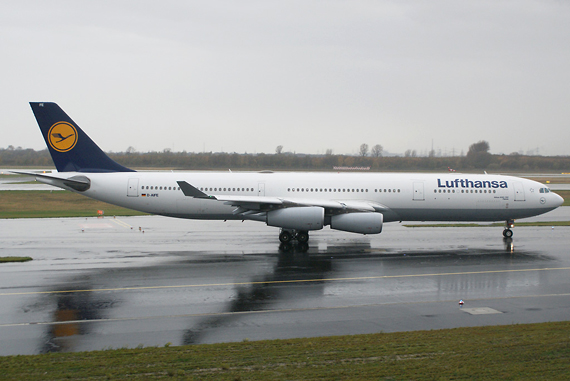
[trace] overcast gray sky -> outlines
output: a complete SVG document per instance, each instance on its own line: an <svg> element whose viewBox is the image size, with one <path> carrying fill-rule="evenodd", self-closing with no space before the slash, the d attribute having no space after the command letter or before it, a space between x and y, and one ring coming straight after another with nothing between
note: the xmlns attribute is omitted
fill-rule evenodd
<svg viewBox="0 0 570 381"><path fill-rule="evenodd" d="M130 145L141 151L172 149L176 151L274 152L278 144L286 151L309 153L356 153L361 143L384 145L385 150L399 154L410 148L425 153L432 148L459 153L478 140L488 140L493 153L536 150L545 155L570 155L570 2L549 0L483 1L265 1L116 1L0 0L0 73L1 78L0 147L46 148L27 102L32 101L55 101L106 151L125 151Z"/></svg>

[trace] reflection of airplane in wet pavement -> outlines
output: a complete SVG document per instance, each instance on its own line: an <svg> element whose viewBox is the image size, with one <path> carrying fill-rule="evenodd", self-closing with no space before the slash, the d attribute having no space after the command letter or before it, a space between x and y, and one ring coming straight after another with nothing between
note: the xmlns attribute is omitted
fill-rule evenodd
<svg viewBox="0 0 570 381"><path fill-rule="evenodd" d="M39 352L75 351L120 347L163 345L168 341L178 344L192 344L234 340L241 335L240 327L259 333L259 338L268 335L265 320L274 323L278 312L296 311L303 320L303 311L323 308L323 314L330 307L382 303L382 298L404 300L428 288L435 296L445 298L454 292L476 297L504 292L515 282L540 285L549 280L544 272L517 275L492 271L483 276L470 273L470 269L493 268L521 268L517 265L552 260L548 256L538 253L520 251L512 252L508 243L503 250L470 247L442 250L391 250L371 248L369 242L358 241L329 245L324 251L312 246L308 253L296 246L285 252L243 255L180 253L180 260L152 266L131 267L89 272L79 277L58 280L57 284L43 291L39 299L23 307L24 311L45 316L47 310L50 321L42 322L43 335L39 339ZM408 277L399 279L393 275L446 272L455 274L458 268L470 274L444 277ZM327 288L333 286L339 281L332 298ZM247 312L270 312L265 316ZM381 281L383 275L390 275Z"/></svg>
<svg viewBox="0 0 570 381"><path fill-rule="evenodd" d="M332 262L329 256L309 256L304 253L304 247L298 252L295 247L287 247L287 252L280 255L273 272L262 276L253 278L250 285L236 287L236 296L229 304L225 313L206 318L185 332L182 343L186 345L200 343L202 336L207 335L208 331L217 329L234 320L239 319L239 312L268 310L286 299L302 299L316 294L318 296L323 294L326 275L332 271ZM305 280L314 280L308 284Z"/></svg>
<svg viewBox="0 0 570 381"><path fill-rule="evenodd" d="M175 344L192 344L212 342L230 332L234 340L241 324L248 325L252 318L259 319L259 314L251 315L247 312L296 311L356 303L376 303L377 292L393 293L396 289L400 298L408 292L407 287L416 290L429 287L443 294L458 290L462 295L497 292L508 288L511 282L534 282L539 285L544 274L526 274L516 279L511 275L494 271L483 278L476 275L428 278L416 277L391 280L394 274L409 274L417 271L430 273L440 269L450 272L459 267L463 270L475 267L479 269L483 263L492 268L552 260L547 256L537 253L518 251L513 253L507 244L503 250L470 248L441 250L422 250L410 251L373 249L367 241L329 246L326 250L316 250L309 254L295 246L285 252L236 256L208 254L194 256L188 260L188 253L180 253L186 259L149 267L136 267L90 272L88 276L73 279L74 288L54 286L48 289L49 294L42 294L40 300L23 308L34 312L49 311L51 321L45 323L44 333L40 340L40 352L87 350L140 345L165 345L167 334L176 337L168 339ZM345 278L351 278L350 282L369 282L356 278L369 276L376 278L385 274L390 275L381 288L369 286L374 292L355 298L346 283L342 287L347 293L330 298L326 297L326 287ZM118 344L112 336L112 332L122 332ZM187 289L178 285L193 284Z"/></svg>
<svg viewBox="0 0 570 381"><path fill-rule="evenodd" d="M81 292L74 292L68 289L62 289L57 292L49 294L48 298L55 304L55 309L53 312L53 324L47 326L45 337L42 338L40 353L57 352L64 352L74 349L75 340L78 340L78 336L85 336L89 334L91 328L97 321L105 316L105 311L117 305L109 299L103 299L91 292L84 290L89 290L90 285L83 283Z"/></svg>

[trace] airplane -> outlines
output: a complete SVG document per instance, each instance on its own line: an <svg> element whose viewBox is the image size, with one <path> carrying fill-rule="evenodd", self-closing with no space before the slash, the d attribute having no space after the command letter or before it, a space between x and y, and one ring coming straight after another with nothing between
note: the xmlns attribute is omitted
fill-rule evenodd
<svg viewBox="0 0 570 381"><path fill-rule="evenodd" d="M152 214L189 219L259 221L269 226L280 228L279 239L284 244L295 240L305 245L309 239L309 232L321 230L326 226L336 230L362 234L380 234L384 223L399 221L477 221L482 222L505 221L503 236L509 239L513 234L514 220L546 213L560 206L564 200L541 183L527 179L502 175L446 173L442 174L423 173L283 172L213 172L135 171L119 164L108 157L56 103L44 102L29 102L57 170L51 173L13 172L35 176L38 181L112 204ZM68 136L74 139L55 140L62 136Z"/></svg>

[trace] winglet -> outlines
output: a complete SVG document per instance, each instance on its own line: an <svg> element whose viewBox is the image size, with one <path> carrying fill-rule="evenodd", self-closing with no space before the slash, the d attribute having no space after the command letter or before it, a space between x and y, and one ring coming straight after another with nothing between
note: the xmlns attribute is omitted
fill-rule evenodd
<svg viewBox="0 0 570 381"><path fill-rule="evenodd" d="M188 197L201 198L215 199L215 197L214 196L210 196L201 191L188 183L185 181L177 181L184 195Z"/></svg>

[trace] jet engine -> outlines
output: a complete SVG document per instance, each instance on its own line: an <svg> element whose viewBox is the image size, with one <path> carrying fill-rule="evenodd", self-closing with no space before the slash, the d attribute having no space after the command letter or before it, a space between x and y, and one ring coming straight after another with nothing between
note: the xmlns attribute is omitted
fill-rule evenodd
<svg viewBox="0 0 570 381"><path fill-rule="evenodd" d="M381 213L348 213L346 214L341 214L332 216L330 225L331 229L364 234L377 234L382 232L383 216Z"/></svg>
<svg viewBox="0 0 570 381"><path fill-rule="evenodd" d="M266 222L268 226L280 227L287 229L292 229L302 231L319 230L323 228L324 222L324 208L320 207L291 207L268 212Z"/></svg>

